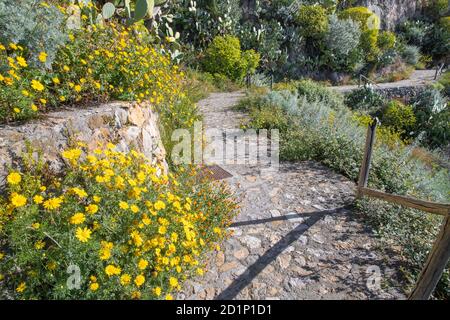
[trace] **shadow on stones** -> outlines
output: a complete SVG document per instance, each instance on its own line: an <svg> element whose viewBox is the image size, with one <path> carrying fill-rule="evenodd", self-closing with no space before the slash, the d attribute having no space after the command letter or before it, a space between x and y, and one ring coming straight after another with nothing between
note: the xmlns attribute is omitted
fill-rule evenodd
<svg viewBox="0 0 450 320"><path fill-rule="evenodd" d="M334 209L300 214L302 215L293 214L284 216L249 221L237 222L231 225L230 227L234 227L265 223L280 220L287 220L304 216L308 216L310 217L300 224L281 239L261 256L255 262L255 263L248 267L245 272L238 277L224 290L217 296L216 295L215 300L230 300L236 297L246 286L250 284L255 277L264 270L264 268L277 258L282 252L294 242L310 228L326 215L338 213L341 210L349 208L349 205Z"/></svg>

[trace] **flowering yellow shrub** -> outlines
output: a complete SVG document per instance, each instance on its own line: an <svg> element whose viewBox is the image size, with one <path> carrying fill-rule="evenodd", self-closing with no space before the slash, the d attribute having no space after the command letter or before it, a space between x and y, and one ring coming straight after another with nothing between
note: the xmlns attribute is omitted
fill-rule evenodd
<svg viewBox="0 0 450 320"><path fill-rule="evenodd" d="M206 250L219 249L217 243L227 235L226 229L237 207L233 199L223 186L211 183L198 183L193 171L182 169L178 174L158 175L159 168L151 166L142 154L132 151L128 154L115 151L114 145L109 144L107 148L95 150L88 154L79 147L66 150L62 153L68 167L63 177L57 177L48 174L41 163L26 158L24 172L13 171L7 176L8 191L0 206L0 289L17 298L32 299L172 299L184 280L191 275L205 273L201 258Z"/></svg>
<svg viewBox="0 0 450 320"><path fill-rule="evenodd" d="M47 53L42 51L39 55L40 67L33 66L28 62L30 49L15 43L0 44L0 122L24 119L34 116L39 112L58 105L93 100L119 99L140 101L145 99L162 109L176 109L175 103L184 97L184 93L180 91L183 74L167 55L162 53L161 48L151 43L149 33L143 25L135 24L128 27L112 22L101 25L91 24L83 14L81 29L69 31L67 44L59 50L51 68L46 68ZM59 6L60 11L66 12L65 8Z"/></svg>

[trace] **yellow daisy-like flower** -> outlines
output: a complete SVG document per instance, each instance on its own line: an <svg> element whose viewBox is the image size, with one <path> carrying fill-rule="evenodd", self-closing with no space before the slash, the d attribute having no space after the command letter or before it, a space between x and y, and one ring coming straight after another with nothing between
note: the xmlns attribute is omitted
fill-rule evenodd
<svg viewBox="0 0 450 320"><path fill-rule="evenodd" d="M21 282L17 288L16 287L16 292L21 293L26 289L26 285L25 282Z"/></svg>
<svg viewBox="0 0 450 320"><path fill-rule="evenodd" d="M101 201L101 197L97 196L93 196L93 198L94 202L99 203Z"/></svg>
<svg viewBox="0 0 450 320"><path fill-rule="evenodd" d="M44 88L43 84L36 80L32 80L31 83L31 87L37 91L41 91L45 89Z"/></svg>
<svg viewBox="0 0 450 320"><path fill-rule="evenodd" d="M179 284L177 279L173 277L170 277L169 279L169 283L171 287L175 287L174 288L178 286Z"/></svg>
<svg viewBox="0 0 450 320"><path fill-rule="evenodd" d="M37 204L41 204L43 202L44 198L40 195L37 195L33 197L33 201Z"/></svg>
<svg viewBox="0 0 450 320"><path fill-rule="evenodd" d="M95 291L99 288L99 284L96 282L92 283L91 283L89 287L91 291Z"/></svg>
<svg viewBox="0 0 450 320"><path fill-rule="evenodd" d="M80 92L82 88L81 87L80 85L76 85L75 84L74 89L76 92Z"/></svg>
<svg viewBox="0 0 450 320"><path fill-rule="evenodd" d="M155 287L153 290L154 294L159 297L161 295L162 291L163 290L159 287Z"/></svg>
<svg viewBox="0 0 450 320"><path fill-rule="evenodd" d="M98 207L96 204L91 204L87 206L86 205L85 209L87 213L93 214L97 213L99 208Z"/></svg>
<svg viewBox="0 0 450 320"><path fill-rule="evenodd" d="M138 266L140 270L144 270L148 265L148 261L144 259L140 259L139 263L138 261Z"/></svg>
<svg viewBox="0 0 450 320"><path fill-rule="evenodd" d="M27 67L28 65L25 59L24 58L19 56L19 57L16 58L18 65L22 67Z"/></svg>
<svg viewBox="0 0 450 320"><path fill-rule="evenodd" d="M39 229L40 227L40 223L36 223L38 222L31 224L31 227L35 230Z"/></svg>
<svg viewBox="0 0 450 320"><path fill-rule="evenodd" d="M43 204L44 208L48 210L54 210L58 209L63 201L62 197L56 197L46 200Z"/></svg>
<svg viewBox="0 0 450 320"><path fill-rule="evenodd" d="M20 183L22 179L20 173L16 172L11 172L7 177L7 182L12 185L15 185Z"/></svg>
<svg viewBox="0 0 450 320"><path fill-rule="evenodd" d="M78 227L76 231L76 238L81 242L86 242L90 239L92 231L88 228L86 227L84 228Z"/></svg>
<svg viewBox="0 0 450 320"><path fill-rule="evenodd" d="M165 209L166 206L164 202L160 200L159 200L155 202L154 206L156 210L160 210Z"/></svg>
<svg viewBox="0 0 450 320"><path fill-rule="evenodd" d="M133 205L130 206L130 210L134 213L140 212L139 211L139 207L133 204Z"/></svg>
<svg viewBox="0 0 450 320"><path fill-rule="evenodd" d="M45 63L47 60L47 55L48 57L47 53L43 52L40 52L39 56L38 57L39 60L43 63Z"/></svg>
<svg viewBox="0 0 450 320"><path fill-rule="evenodd" d="M119 203L119 207L124 210L127 210L129 207L128 203L124 202L125 201L120 201Z"/></svg>
<svg viewBox="0 0 450 320"><path fill-rule="evenodd" d="M11 198L11 203L14 207L18 208L19 207L25 206L27 202L27 198L22 195L15 193L14 193Z"/></svg>
<svg viewBox="0 0 450 320"><path fill-rule="evenodd" d="M158 233L163 235L167 232L167 228L164 226L160 226L158 229Z"/></svg>
<svg viewBox="0 0 450 320"><path fill-rule="evenodd" d="M139 287L143 285L145 281L145 277L141 274L137 276L136 277L134 281L135 284Z"/></svg>
<svg viewBox="0 0 450 320"><path fill-rule="evenodd" d="M31 107L32 111L36 112L37 110L38 112L38 107L34 104L32 104Z"/></svg>
<svg viewBox="0 0 450 320"><path fill-rule="evenodd" d="M128 285L131 281L131 276L128 274L123 274L120 278L120 283L125 286L126 285Z"/></svg>
<svg viewBox="0 0 450 320"><path fill-rule="evenodd" d="M63 69L65 72L69 72L70 70L70 66L69 68L66 64L65 66L64 64Z"/></svg>
<svg viewBox="0 0 450 320"><path fill-rule="evenodd" d="M85 220L86 219L84 214L82 213L77 213L73 215L72 215L70 219L70 223L73 224L82 224Z"/></svg>
<svg viewBox="0 0 450 320"><path fill-rule="evenodd" d="M105 273L109 276L118 275L121 273L121 268L113 265L108 265L105 269Z"/></svg>
<svg viewBox="0 0 450 320"><path fill-rule="evenodd" d="M52 79L52 80L54 84L60 84L60 82L59 78L55 77Z"/></svg>
<svg viewBox="0 0 450 320"><path fill-rule="evenodd" d="M165 300L173 300L173 296L171 294L167 294L165 297Z"/></svg>
<svg viewBox="0 0 450 320"><path fill-rule="evenodd" d="M37 241L35 244L35 248L38 250L42 249L43 247L44 249L45 243L45 242L41 240Z"/></svg>

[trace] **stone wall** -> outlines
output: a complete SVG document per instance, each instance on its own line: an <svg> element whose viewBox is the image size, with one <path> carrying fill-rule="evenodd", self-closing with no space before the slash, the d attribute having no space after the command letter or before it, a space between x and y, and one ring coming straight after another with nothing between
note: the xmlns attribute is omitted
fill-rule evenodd
<svg viewBox="0 0 450 320"><path fill-rule="evenodd" d="M50 168L56 172L60 172L64 164L59 152L68 146L69 141L82 141L86 143L90 151L110 141L117 145L117 150L126 152L131 149L135 149L143 153L151 160L154 165L159 167L159 173L166 173L168 168L165 158L165 150L160 137L157 114L153 112L148 104L139 106L135 103L121 102L113 102L89 108L72 108L46 114L40 119L20 125L0 125L0 187L4 185L9 166L19 163L21 154L26 147L28 141L34 149L43 151L43 159L49 163Z"/></svg>

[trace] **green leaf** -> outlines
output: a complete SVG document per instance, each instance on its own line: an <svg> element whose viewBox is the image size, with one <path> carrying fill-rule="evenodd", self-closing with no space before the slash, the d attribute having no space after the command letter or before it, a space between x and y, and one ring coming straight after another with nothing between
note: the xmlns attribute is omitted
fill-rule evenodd
<svg viewBox="0 0 450 320"><path fill-rule="evenodd" d="M102 14L105 19L109 19L114 15L115 11L115 7L113 3L109 2L108 2L106 3L105 3L102 9Z"/></svg>

